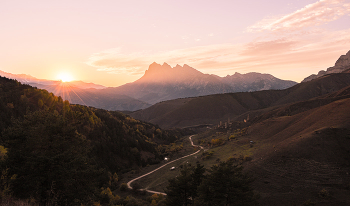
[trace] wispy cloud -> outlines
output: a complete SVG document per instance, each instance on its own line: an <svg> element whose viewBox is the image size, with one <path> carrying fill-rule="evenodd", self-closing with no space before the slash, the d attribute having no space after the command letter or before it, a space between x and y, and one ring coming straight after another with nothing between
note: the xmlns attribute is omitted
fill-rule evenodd
<svg viewBox="0 0 350 206"><path fill-rule="evenodd" d="M340 54L344 54L350 49L350 29L336 31L332 31L310 26L333 21L340 17L350 13L350 3L340 0L321 0L294 12L275 19L265 19L254 25L249 27L250 31L266 31L264 34L249 42L242 44L224 44L195 47L168 51L156 52L146 51L138 53L125 53L119 48L109 50L91 55L87 63L101 71L118 74L141 75L153 61L160 63L166 62L174 67L177 64L187 64L205 73L214 73L222 76L236 72L246 73L251 71L266 73L270 73L281 78L299 81L303 78L311 74L311 69L315 72L328 66L332 66Z"/></svg>
<svg viewBox="0 0 350 206"><path fill-rule="evenodd" d="M290 14L275 18L268 18L264 19L253 25L248 28L248 31L253 32L270 30L268 31L291 30L296 30L302 28L323 24L332 21L336 20L342 16L350 13L350 3L343 0L320 0L320 1L310 4Z"/></svg>
<svg viewBox="0 0 350 206"><path fill-rule="evenodd" d="M126 54L122 53L122 48L115 48L92 54L86 63L89 65L97 68L97 71L104 71L113 74L129 74L136 75L140 74L144 72L144 68L141 66L150 62L146 60L148 59L143 57L146 56L142 53L138 53Z"/></svg>
<svg viewBox="0 0 350 206"><path fill-rule="evenodd" d="M334 32L320 31L313 33L308 33L308 39L303 36L297 36L293 38L280 38L269 40L252 41L246 44L228 44L214 45L159 52L155 53L149 52L145 52L134 54L123 54L120 49L114 49L95 54L90 57L88 64L95 67L100 71L112 73L122 73L134 75L139 75L143 73L153 61L160 63L166 62L174 67L177 64L187 64L205 73L215 73L222 76L236 72L244 73L253 71L265 73L284 73L288 79L289 74L296 72L292 68L322 69L326 69L325 66L335 62L337 56L347 51L350 47L350 29L347 30Z"/></svg>

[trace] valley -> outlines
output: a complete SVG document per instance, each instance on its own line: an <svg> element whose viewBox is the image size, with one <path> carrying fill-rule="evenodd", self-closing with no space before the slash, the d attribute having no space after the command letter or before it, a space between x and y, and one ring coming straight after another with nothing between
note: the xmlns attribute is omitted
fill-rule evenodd
<svg viewBox="0 0 350 206"><path fill-rule="evenodd" d="M186 1L137 0L125 1L34 1L19 0L15 1L1 1L0 8L0 206L344 206L350 204L350 0L316 0Z"/></svg>
<svg viewBox="0 0 350 206"><path fill-rule="evenodd" d="M131 114L132 116L159 124L163 127L172 127L170 121L187 128L191 125L202 124L209 129L192 137L194 143L203 146L204 150L195 155L169 165L136 181L141 187L154 191L164 192L169 184L167 180L181 175L181 168L187 165L202 164L206 169L222 161L232 161L244 167L244 171L254 179L253 187L255 192L260 195L258 202L262 205L323 205L346 205L350 204L348 197L350 193L349 185L350 179L350 87L349 70L345 70L340 73L329 74L284 90L274 90L247 93L221 94L192 98L180 99L159 103L149 108ZM195 120L200 118L203 123ZM175 167L174 172L169 169ZM187 122L181 125L180 121Z"/></svg>
<svg viewBox="0 0 350 206"><path fill-rule="evenodd" d="M250 204L273 205L349 205L350 190L350 69L345 69L338 73L332 73L283 89L206 95L197 97L189 97L159 102L147 108L126 114L75 104L56 96L52 93L6 78L0 77L1 105L1 149L2 164L8 168L9 175L4 176L5 185L11 183L13 194L2 188L3 197L8 202L13 195L23 201L31 195L43 205L55 200L57 204L64 204L65 199L82 203L126 205L132 202L136 205L147 205L155 201L158 205L167 205L175 193L169 193L169 186L182 178L186 171L196 168L205 168L204 179L207 185L218 164L224 167L242 167L246 182L251 190L245 200ZM55 175L55 170L46 170L39 165L56 168L67 175L70 161L78 163L73 175L80 173L86 175L91 182L89 188L81 189L85 193L80 193L72 187L65 186L65 179ZM112 105L114 101L112 90L101 88L90 88L91 94L83 94L92 100L95 91L102 91L96 102ZM63 184L53 190L58 192L54 199L45 192L40 194L36 192L40 190L49 191L53 180ZM73 177L67 182L80 185L87 179ZM196 201L203 201L203 196L191 196L191 204L197 205ZM50 176L51 185L46 184L44 179L40 179L42 173ZM73 196L59 193L72 190L72 194L79 194L79 199L74 200ZM28 182L28 188L20 187L22 180ZM21 165L26 161L25 170L13 165ZM42 186L35 186L33 180L39 181ZM17 175L22 179L10 180ZM66 85L62 94L71 86ZM117 94L116 99L120 98L124 94ZM47 159L42 164L42 158ZM62 158L70 160L65 162Z"/></svg>
<svg viewBox="0 0 350 206"><path fill-rule="evenodd" d="M227 128L223 127L211 130L193 137L193 141L205 147L205 152L201 151L198 155L189 157L181 161L172 164L137 181L142 187L150 190L163 192L167 184L167 180L180 174L181 167L186 164L194 165L200 163L207 168L221 161L233 160L238 164L243 166L245 171L255 179L253 184L256 192L261 195L259 201L261 205L281 204L286 205L301 205L309 201L319 205L348 205L349 197L350 166L349 162L350 158L350 100L348 94L347 97L321 106L312 108L294 115L280 115L253 121L239 129ZM218 144L212 144L217 139L222 141ZM171 166L178 168L178 170L170 171ZM322 191L327 191L326 196L322 196Z"/></svg>

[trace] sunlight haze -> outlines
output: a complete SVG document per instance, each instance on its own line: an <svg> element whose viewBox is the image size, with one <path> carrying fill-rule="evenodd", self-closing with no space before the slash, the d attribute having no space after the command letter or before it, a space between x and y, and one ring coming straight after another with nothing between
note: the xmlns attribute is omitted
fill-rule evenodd
<svg viewBox="0 0 350 206"><path fill-rule="evenodd" d="M285 1L271 0L229 1L224 0L214 1L185 0L173 1L156 0L144 1L139 0L117 1L104 0L100 1L67 1L49 1L39 0L29 1L17 0L11 1L5 0L0 3L0 24L1 28L0 39L0 70L15 74L26 74L42 79L61 79L65 81L78 80L109 86L119 86L139 79L153 62L161 64L165 62L172 66L186 64L204 73L215 74L222 77L237 72L241 73L256 72L271 74L278 78L299 82L309 75L332 66L338 57L350 50L350 0L289 0ZM69 73L59 76L61 68L69 68Z"/></svg>

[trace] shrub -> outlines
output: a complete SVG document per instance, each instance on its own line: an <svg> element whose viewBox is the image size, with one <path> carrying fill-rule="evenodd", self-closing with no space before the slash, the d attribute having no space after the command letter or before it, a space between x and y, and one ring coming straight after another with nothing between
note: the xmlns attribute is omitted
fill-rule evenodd
<svg viewBox="0 0 350 206"><path fill-rule="evenodd" d="M212 151L208 151L210 152L207 151L205 152L203 152L202 155L202 159L208 159L213 156L214 152Z"/></svg>
<svg viewBox="0 0 350 206"><path fill-rule="evenodd" d="M251 161L253 159L249 156L244 156L243 160L246 161Z"/></svg>
<svg viewBox="0 0 350 206"><path fill-rule="evenodd" d="M306 201L301 205L304 206L312 206L317 204L310 199Z"/></svg>
<svg viewBox="0 0 350 206"><path fill-rule="evenodd" d="M330 196L330 195L329 191L324 188L319 192L319 196L322 198L329 198Z"/></svg>
<svg viewBox="0 0 350 206"><path fill-rule="evenodd" d="M230 134L229 140L237 138L236 137L236 136L232 134L231 136Z"/></svg>
<svg viewBox="0 0 350 206"><path fill-rule="evenodd" d="M211 142L212 145L219 145L223 144L224 140L222 138L218 138L216 139L212 139Z"/></svg>
<svg viewBox="0 0 350 206"><path fill-rule="evenodd" d="M121 184L119 189L121 190L119 191L125 191L129 188L128 187L126 183L123 183Z"/></svg>

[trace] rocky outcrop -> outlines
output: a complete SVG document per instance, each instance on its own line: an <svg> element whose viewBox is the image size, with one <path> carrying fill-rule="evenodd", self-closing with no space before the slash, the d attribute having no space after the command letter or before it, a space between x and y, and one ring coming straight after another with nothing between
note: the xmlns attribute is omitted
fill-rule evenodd
<svg viewBox="0 0 350 206"><path fill-rule="evenodd" d="M302 82L306 82L318 78L327 74L336 73L341 73L350 68L350 51L348 51L346 55L341 55L337 61L336 62L334 66L329 68L325 71L323 70L319 71L317 75L315 74L313 74L303 80Z"/></svg>

